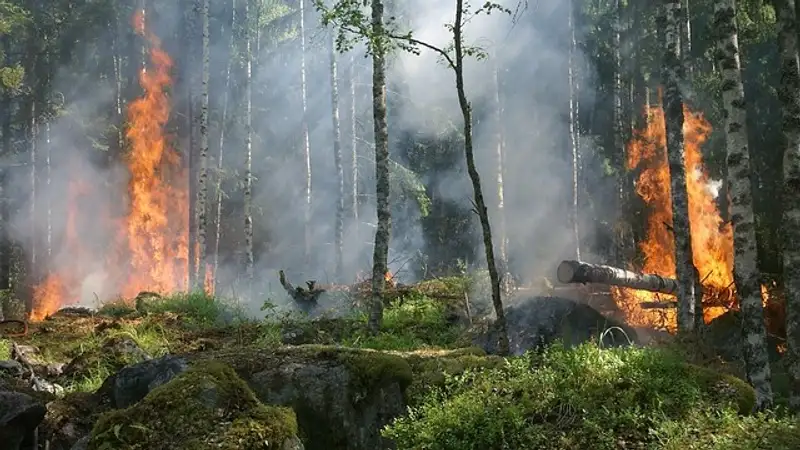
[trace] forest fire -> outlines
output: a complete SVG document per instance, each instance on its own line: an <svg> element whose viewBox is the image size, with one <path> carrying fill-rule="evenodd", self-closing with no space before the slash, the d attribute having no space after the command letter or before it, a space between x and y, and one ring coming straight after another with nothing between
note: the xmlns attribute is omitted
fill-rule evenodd
<svg viewBox="0 0 800 450"><path fill-rule="evenodd" d="M722 221L716 202L716 197L710 186L708 173L704 170L701 147L711 133L711 126L700 114L684 108L684 121L687 181L694 262L700 274L704 290L704 318L707 323L735 305L733 278L733 239L731 225ZM664 114L660 105L647 111L647 129L636 132L627 149L627 166L641 171L636 184L636 192L646 204L648 210L646 239L638 245L645 261L640 271L675 278L674 240L671 234L672 210L670 195L670 176L667 162ZM643 326L653 326L674 331L676 326L676 309L645 310L638 305L644 301L659 301L657 293L614 288L615 299L631 324Z"/></svg>
<svg viewBox="0 0 800 450"><path fill-rule="evenodd" d="M139 81L144 94L128 104L126 137L129 145L124 161L130 176L127 187L128 205L126 216L117 221L109 219L108 224L116 238L104 255L93 255L106 262L105 269L108 280L119 284L115 294L130 299L140 291L173 292L187 289L189 211L188 172L183 166L180 154L171 148L164 130L170 115L170 102L167 91L171 84L170 72L173 64L168 54L161 49L159 39L146 30L143 16L139 13L133 17L133 28L146 39L150 46L148 67L140 72ZM30 320L40 320L65 305L79 301L80 284L89 274L86 268L70 266L50 273L41 284L34 288L34 305ZM77 200L87 187L77 182L70 184L69 209L64 246L75 254L85 248L75 229L75 217L81 214ZM207 288L212 285L213 275L209 270L205 282Z"/></svg>

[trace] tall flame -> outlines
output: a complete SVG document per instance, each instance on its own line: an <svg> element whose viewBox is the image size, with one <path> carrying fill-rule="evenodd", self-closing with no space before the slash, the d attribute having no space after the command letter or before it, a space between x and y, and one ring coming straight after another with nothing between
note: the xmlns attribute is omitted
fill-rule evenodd
<svg viewBox="0 0 800 450"><path fill-rule="evenodd" d="M139 73L139 81L144 94L130 103L127 110L128 126L126 134L130 148L125 160L130 177L127 188L129 201L127 215L121 223L107 219L108 224L116 229L117 237L106 255L92 255L106 262L107 279L119 284L116 294L129 299L144 290L168 293L186 289L188 285L188 238L189 220L188 171L183 167L180 154L170 147L165 129L170 113L170 102L167 92L172 82L170 72L173 64L171 58L161 47L159 39L145 28L144 15L139 11L133 18L133 28L149 42L149 65ZM63 305L78 302L81 283L91 273L89 268L71 266L49 274L42 283L34 288L34 307L31 314L31 320L39 320L54 312ZM77 256L83 250L75 222L82 211L78 201L89 187L76 181L70 183L68 199L68 213L64 247ZM209 291L213 286L213 274L208 269L204 285Z"/></svg>
<svg viewBox="0 0 800 450"><path fill-rule="evenodd" d="M702 146L710 135L711 127L701 114L684 107L684 143L689 211L694 263L700 274L704 289L704 318L707 323L733 306L733 241L731 225L722 221L708 174L703 165ZM641 271L675 278L674 240L671 233L672 211L670 192L670 176L666 153L666 141L664 113L660 105L647 110L647 128L636 132L627 149L627 167L640 171L636 184L636 192L645 203L648 211L646 239L639 245L644 261ZM676 326L676 310L646 310L639 307L642 301L657 301L659 294L649 292L614 288L615 299L632 324L643 326L654 326L674 331Z"/></svg>

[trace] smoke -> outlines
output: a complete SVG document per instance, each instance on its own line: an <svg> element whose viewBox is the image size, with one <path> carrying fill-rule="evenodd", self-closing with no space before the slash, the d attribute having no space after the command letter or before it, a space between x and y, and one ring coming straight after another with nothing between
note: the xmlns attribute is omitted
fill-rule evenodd
<svg viewBox="0 0 800 450"><path fill-rule="evenodd" d="M467 45L482 48L489 57L482 61L470 57L465 63L466 91L475 112L475 156L496 236L501 231L497 208L497 127L493 117L498 89L493 79L499 74L505 159L504 177L506 232L515 269L530 278L551 272L558 259L571 253L572 238L568 225L571 195L567 73L569 36L566 1L543 0L532 3L524 13L511 16L497 12L471 18L465 29ZM283 268L294 285L312 279L322 283L333 281L335 255L334 232L338 185L334 164L329 31L320 27L317 12L307 5L305 54L301 53L296 2L264 1L258 11L262 27L252 49L253 129L252 157L257 296L245 306L255 311L266 298L280 304L289 302L277 281L277 271ZM129 65L135 63L138 41L130 41L129 18L124 18L119 31L89 27L73 61L54 74L51 89L64 97L65 112L50 121L50 182L37 184L37 216L30 216L30 169L16 169L8 181L12 197L24 200L12 212L11 238L22 243L30 256L35 242L37 256L48 272L68 272L80 267L81 279L75 280L79 303L89 304L119 295L119 283L108 266L107 251L121 230L112 223L126 211L128 173L120 162L108 162L106 150L113 147L116 92L111 62L117 47L97 45L123 36ZM223 108L227 105L221 177L224 196L221 222L219 294L236 297L241 293L243 251L242 182L245 157L243 42L238 39L230 79L225 79L231 39L229 2L211 1L211 65L210 202L216 204L216 162ZM375 222L371 79L371 64L362 45L337 58L339 108L346 186L350 186L352 145L350 129L355 128L359 189L358 218L345 218L344 283L370 273ZM390 142L393 161L404 164L397 137L406 132L433 138L462 125L453 74L436 53L423 49L419 56L397 50L389 59ZM417 254L425 249L426 240L419 219L422 213L412 198L396 199L393 209L394 230L389 269L402 281L413 281ZM415 38L445 50L453 38L444 26L454 20L454 0L414 0L398 4L399 31L412 30ZM182 13L175 2L158 2L148 13L148 27L161 38L166 51L176 59L176 80L198 72L200 66L191 66L177 37ZM472 187L462 164L423 179L431 195L469 208L473 198ZM306 231L303 123L307 124L312 176L312 216ZM170 135L184 120L185 91L173 90ZM304 59L307 93L305 115L302 107L301 65ZM74 218L68 210L70 195L79 195L79 215ZM172 144L186 156L188 142L173 135ZM591 91L592 75L583 74L581 91ZM476 232L475 251L483 261L482 241ZM517 0L503 0L501 4L517 12ZM576 65L587 67L584 54L576 53ZM42 253L51 235L50 256ZM215 205L210 205L208 217L215 220ZM51 220L47 221L45 204L50 204ZM303 244L308 230L309 254ZM354 75L354 97L348 83ZM477 216L472 217L472 226L478 230Z"/></svg>

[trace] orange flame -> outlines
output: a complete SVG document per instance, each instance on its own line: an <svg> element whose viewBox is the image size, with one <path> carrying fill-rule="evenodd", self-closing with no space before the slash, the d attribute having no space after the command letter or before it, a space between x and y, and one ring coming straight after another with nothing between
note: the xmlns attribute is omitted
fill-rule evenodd
<svg viewBox="0 0 800 450"><path fill-rule="evenodd" d="M722 314L733 305L733 239L730 224L724 223L719 212L709 176L703 165L701 149L711 132L711 126L700 113L693 112L684 106L684 130L685 162L694 263L700 273L704 289L704 320L708 322ZM672 209L670 193L670 176L667 162L664 114L660 105L647 110L647 129L636 131L627 148L627 168L641 170L636 185L636 192L646 204L648 210L646 239L639 245L644 261L641 271L675 278L674 240L670 230L672 222ZM674 300L674 296L658 299L664 295L650 292L615 288L613 292L616 300L629 322L639 326L653 326L674 331L676 327L676 310L645 310L640 307L642 301Z"/></svg>
<svg viewBox="0 0 800 450"><path fill-rule="evenodd" d="M144 94L130 103L127 110L128 126L126 133L130 148L125 160L130 176L128 184L128 213L121 224L108 223L117 227L118 238L106 256L108 277L121 283L117 294L128 299L145 290L165 293L185 290L188 286L188 240L189 218L188 171L183 167L180 154L170 147L165 129L170 113L170 102L167 92L172 82L170 74L173 63L168 54L161 48L159 39L146 29L144 15L138 11L132 20L135 31L145 37L149 44L150 65L139 73L139 81ZM76 302L81 281L87 276L86 269L72 267L49 274L41 284L34 288L34 307L30 316L31 320L41 320L63 305ZM88 187L76 182L70 184L65 247L77 253L81 250L75 222L80 210L76 200ZM208 266L204 285L210 293L213 289L213 271Z"/></svg>

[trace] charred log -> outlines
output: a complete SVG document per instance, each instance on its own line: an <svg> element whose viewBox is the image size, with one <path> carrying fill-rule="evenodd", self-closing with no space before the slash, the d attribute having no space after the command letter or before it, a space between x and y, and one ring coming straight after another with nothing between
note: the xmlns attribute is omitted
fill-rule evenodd
<svg viewBox="0 0 800 450"><path fill-rule="evenodd" d="M286 291L295 303L297 303L303 310L308 311L317 306L319 297L327 290L318 288L315 280L306 281L307 288L292 285L286 278L284 271L280 269L279 274L279 280L282 286Z"/></svg>
<svg viewBox="0 0 800 450"><path fill-rule="evenodd" d="M599 283L673 295L678 291L679 284L677 280L652 274L642 274L614 267L571 260L565 260L560 263L557 269L557 278L562 283Z"/></svg>

